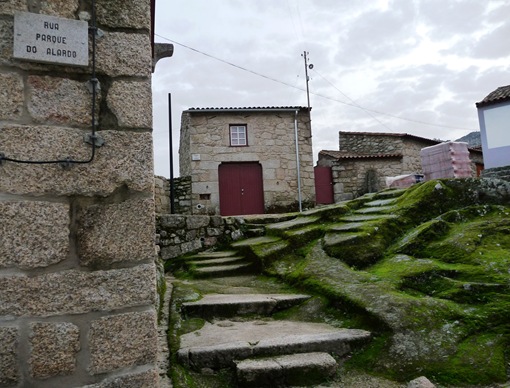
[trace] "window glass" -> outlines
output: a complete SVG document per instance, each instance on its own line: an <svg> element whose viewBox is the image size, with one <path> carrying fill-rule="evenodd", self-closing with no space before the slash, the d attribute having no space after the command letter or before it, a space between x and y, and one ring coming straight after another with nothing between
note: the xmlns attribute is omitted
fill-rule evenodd
<svg viewBox="0 0 510 388"><path fill-rule="evenodd" d="M230 128L230 145L233 146L246 146L247 144L247 139L246 126L244 125L231 125Z"/></svg>

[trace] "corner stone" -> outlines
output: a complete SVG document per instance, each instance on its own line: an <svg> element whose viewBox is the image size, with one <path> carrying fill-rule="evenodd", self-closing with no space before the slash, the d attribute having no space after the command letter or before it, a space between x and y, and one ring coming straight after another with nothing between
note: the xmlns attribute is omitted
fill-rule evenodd
<svg viewBox="0 0 510 388"><path fill-rule="evenodd" d="M131 367L136 365L155 364L157 353L157 340L156 317L155 311L139 313L129 313L105 317L92 322L89 334L89 344L91 356L90 373L97 374L113 371L125 367Z"/></svg>
<svg viewBox="0 0 510 388"><path fill-rule="evenodd" d="M17 359L18 347L18 329L13 327L0 327L0 386L6 386L15 385L19 380L20 372L18 369Z"/></svg>
<svg viewBox="0 0 510 388"><path fill-rule="evenodd" d="M104 37L98 41L97 48L97 71L113 77L122 76L129 76L150 77L152 62L150 39L148 34L139 34L135 33L131 34L115 32L106 33Z"/></svg>
<svg viewBox="0 0 510 388"><path fill-rule="evenodd" d="M119 28L150 29L150 3L145 1L133 0L97 0L97 14L99 22L113 28Z"/></svg>
<svg viewBox="0 0 510 388"><path fill-rule="evenodd" d="M78 327L71 323L33 323L31 326L32 332L30 336L31 351L30 360L30 370L32 377L39 379L43 379L55 376L72 374L76 368L76 355L80 348L79 339L79 331Z"/></svg>
<svg viewBox="0 0 510 388"><path fill-rule="evenodd" d="M107 267L116 262L128 262L148 260L154 259L154 240L155 236L154 213L154 203L152 198L129 200L118 204L94 205L85 209L79 218L77 235L79 247L80 262L86 266Z"/></svg>
<svg viewBox="0 0 510 388"><path fill-rule="evenodd" d="M149 82L115 81L109 90L107 101L108 106L117 118L119 127L136 128L152 128L152 112L151 105L147 103L141 104L140 101L151 101L151 87Z"/></svg>
<svg viewBox="0 0 510 388"><path fill-rule="evenodd" d="M0 213L3 217L0 226L0 267L10 267L14 266L23 269L33 269L39 267L45 267L67 259L69 252L69 206L65 204L41 202L17 201L10 202L0 202ZM51 228L46 227L51 224Z"/></svg>
<svg viewBox="0 0 510 388"><path fill-rule="evenodd" d="M24 317L30 316L43 317L55 315L87 313L93 311L110 311L121 308L151 305L155 304L156 274L155 264L146 264L130 268L101 271L84 272L71 270L34 276L5 276L0 278L0 316L5 315Z"/></svg>

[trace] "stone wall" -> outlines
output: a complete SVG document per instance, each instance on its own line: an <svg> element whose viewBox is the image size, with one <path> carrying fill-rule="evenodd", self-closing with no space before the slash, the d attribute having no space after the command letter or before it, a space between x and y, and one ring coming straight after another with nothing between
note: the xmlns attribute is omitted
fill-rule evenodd
<svg viewBox="0 0 510 388"><path fill-rule="evenodd" d="M375 133L353 132L349 132L339 131L339 150L351 154L397 154L402 152L403 146L403 138L398 134L383 134Z"/></svg>
<svg viewBox="0 0 510 388"><path fill-rule="evenodd" d="M155 366L157 351L155 246L151 117L151 81L150 2L134 0L97 0L97 23L103 34L97 37L96 68L100 87L96 100L92 102L92 40L89 35L89 66L79 67L31 62L13 58L13 35L14 13L20 11L88 21L92 15L89 0L2 0L0 4L0 137L0 153L4 155L0 167L0 387L77 387L158 386L158 375ZM91 133L92 107L95 103L98 134L104 141L103 147L97 147L92 162L92 146L84 142L84 136ZM4 158L43 161L73 159L84 163L20 164Z"/></svg>
<svg viewBox="0 0 510 388"><path fill-rule="evenodd" d="M204 111L198 109L183 112L181 124L180 163L180 176L192 176L192 187L191 210L194 214L220 214L219 199L218 167L223 162L259 162L262 167L265 210L270 211L295 205L298 201L298 187L295 142L295 110L261 109L246 110L241 109ZM308 110L304 108L300 110L297 118L298 124L301 185L302 201L313 203L315 199L312 144L310 118ZM247 126L248 146L238 147L230 147L229 124L242 124Z"/></svg>
<svg viewBox="0 0 510 388"><path fill-rule="evenodd" d="M174 214L192 214L191 209L191 176L179 177L173 179L174 199ZM170 179L156 175L155 180L155 196L156 214L170 214Z"/></svg>
<svg viewBox="0 0 510 388"><path fill-rule="evenodd" d="M214 247L223 243L239 239L243 236L242 227L244 223L242 218L199 215L188 216L180 215L160 214L156 216L156 231L158 237L157 242L159 246L160 256L164 261L167 261L187 253L195 252Z"/></svg>
<svg viewBox="0 0 510 388"><path fill-rule="evenodd" d="M396 172L401 171L402 165L402 158L395 157L393 158L386 158L380 159L376 158L360 159L343 159L340 163L336 160L331 160L323 159L320 164L322 166L330 166L332 170L334 201L339 202L352 199L369 192L373 192L383 190L386 186L385 176L400 175Z"/></svg>
<svg viewBox="0 0 510 388"><path fill-rule="evenodd" d="M482 174L481 174L483 178L494 178L503 180L508 181L510 181L510 166L503 166L505 167L500 167L487 169L482 171Z"/></svg>

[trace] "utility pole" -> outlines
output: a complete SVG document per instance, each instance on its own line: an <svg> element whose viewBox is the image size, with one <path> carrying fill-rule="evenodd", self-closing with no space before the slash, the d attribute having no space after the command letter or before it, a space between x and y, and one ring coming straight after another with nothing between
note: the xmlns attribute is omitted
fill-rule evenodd
<svg viewBox="0 0 510 388"><path fill-rule="evenodd" d="M308 69L313 69L313 64L308 64L308 58L309 52L305 51L300 55L304 58L305 74L306 82L307 102L307 106L310 111L310 106L309 87L309 82Z"/></svg>
<svg viewBox="0 0 510 388"><path fill-rule="evenodd" d="M170 193L169 197L170 205L170 214L175 214L175 196L174 192L175 192L174 184L173 151L172 116L171 93L168 93L168 104L169 126L169 145L170 177L169 181L170 187Z"/></svg>

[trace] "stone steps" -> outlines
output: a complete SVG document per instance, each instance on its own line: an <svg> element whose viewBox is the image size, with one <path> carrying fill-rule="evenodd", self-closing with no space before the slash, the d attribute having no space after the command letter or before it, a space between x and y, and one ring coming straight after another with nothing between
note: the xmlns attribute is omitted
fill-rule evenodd
<svg viewBox="0 0 510 388"><path fill-rule="evenodd" d="M187 264L197 267L205 267L210 266L223 265L239 263L245 262L246 260L243 256L229 256L227 257L208 259L195 260L187 261Z"/></svg>
<svg viewBox="0 0 510 388"><path fill-rule="evenodd" d="M253 272L255 266L253 263L245 262L240 264L220 265L216 265L194 268L189 271L193 276L202 278L205 277L215 277L236 276L242 274L247 274Z"/></svg>
<svg viewBox="0 0 510 388"><path fill-rule="evenodd" d="M339 221L350 222L358 222L371 221L378 220L393 219L398 217L397 215L391 214L354 214L352 215L344 216L338 219Z"/></svg>
<svg viewBox="0 0 510 388"><path fill-rule="evenodd" d="M214 277L235 276L241 274L248 274L257 269L257 265L253 262L247 259L236 251L230 250L224 251L204 251L194 255L186 256L183 260L183 266L187 269L189 273L198 278Z"/></svg>
<svg viewBox="0 0 510 388"><path fill-rule="evenodd" d="M310 298L310 295L292 294L208 294L198 301L182 303L181 312L187 316L199 317L207 319L213 317L232 317L238 315L256 314L259 315L270 315L274 313L294 306Z"/></svg>
<svg viewBox="0 0 510 388"><path fill-rule="evenodd" d="M257 321L239 322L222 320L211 323L207 321L201 329L180 336L180 347L177 356L180 363L199 371L204 368L218 369L232 366L234 360L243 360L255 357L270 357L300 353L325 352L339 356L343 356L352 351L351 346L369 340L370 333L363 330L335 328L326 324L305 322L283 321Z"/></svg>
<svg viewBox="0 0 510 388"><path fill-rule="evenodd" d="M237 382L240 386L248 388L255 387L274 387L315 385L334 375L338 366L336 361L330 354L322 352L316 352L314 353L305 353L258 359L250 359L239 361L235 361Z"/></svg>
<svg viewBox="0 0 510 388"><path fill-rule="evenodd" d="M365 205L371 207L382 206L386 206L394 204L397 202L397 198L386 198L388 199L383 199L375 200L365 203Z"/></svg>
<svg viewBox="0 0 510 388"><path fill-rule="evenodd" d="M205 251L192 255L186 256L186 260L206 260L218 258L222 258L234 256L238 254L237 251Z"/></svg>
<svg viewBox="0 0 510 388"><path fill-rule="evenodd" d="M359 214L363 214L382 213L386 213L391 211L395 207L391 206L365 206L355 211L354 213Z"/></svg>
<svg viewBox="0 0 510 388"><path fill-rule="evenodd" d="M180 306L180 311L184 319L204 319L202 328L180 335L177 359L179 363L198 373L209 373L226 368L232 368L239 387L316 386L336 373L338 366L334 357L345 357L355 348L370 340L370 333L363 330L339 328L323 323L273 319L273 314L296 306L306 301L311 296L298 294L254 293L247 286L240 294L233 290L206 291L201 299L194 301L184 301ZM194 277L219 278L253 272L258 267L245 259L254 256L265 263L323 235L325 248L336 249L340 246L364 243L372 237L363 228L370 224L394 216L380 213L389 210L392 198L380 200L371 206L362 206L357 213L347 213L349 209L343 205L326 217L330 221L339 221L326 229L319 221L326 211L290 217L254 218L249 220L249 230L259 230L249 234L253 237L231 243L232 250L221 252L204 252L187 258L186 263Z"/></svg>

